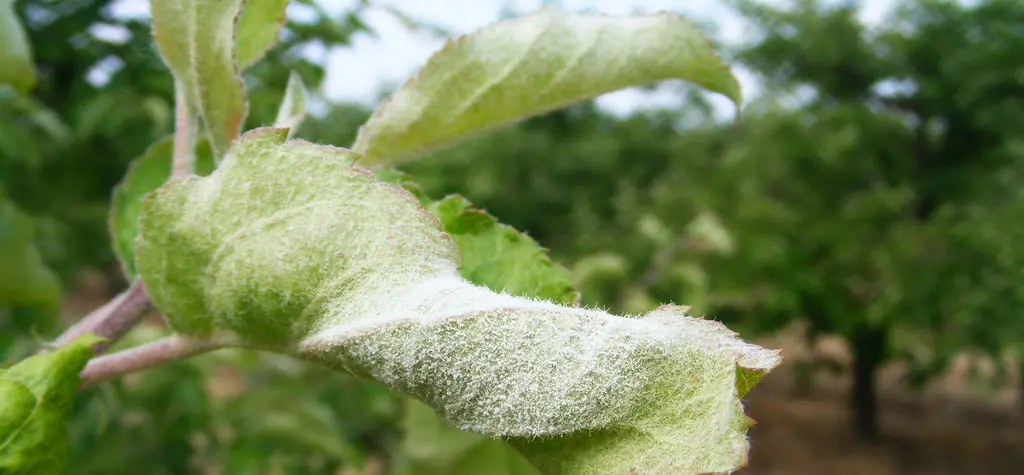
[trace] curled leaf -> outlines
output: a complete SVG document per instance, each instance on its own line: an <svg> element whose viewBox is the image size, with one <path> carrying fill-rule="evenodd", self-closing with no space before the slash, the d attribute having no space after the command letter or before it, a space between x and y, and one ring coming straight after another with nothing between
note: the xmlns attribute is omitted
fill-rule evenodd
<svg viewBox="0 0 1024 475"><path fill-rule="evenodd" d="M87 333L53 352L30 357L9 368L0 371L0 473L27 475L50 475L64 472L68 442L65 422L71 413L74 395L78 390L80 382L79 373L92 355L92 345L102 339Z"/></svg>
<svg viewBox="0 0 1024 475"><path fill-rule="evenodd" d="M719 323L689 317L678 307L665 307L641 317L620 317L603 312L498 293L464 280L459 274L456 246L412 194L353 165L357 155L340 149L287 140L284 129L257 129L236 142L222 165L207 178L174 179L144 201L135 261L152 297L177 331L192 334L230 332L250 346L297 355L372 378L426 402L455 426L510 441L545 473L708 473L733 471L744 463L747 449L746 424L738 397L737 368L766 372L778 363L778 353L744 342Z"/></svg>
<svg viewBox="0 0 1024 475"><path fill-rule="evenodd" d="M353 150L367 156L362 162L375 165L399 162L452 144L485 131L619 89L670 79L683 79L725 95L738 104L742 98L739 84L728 68L715 54L708 39L681 15L667 13L619 18L597 15L572 15L550 7L521 18L501 21L451 41L422 67L415 77L403 84L360 130Z"/></svg>

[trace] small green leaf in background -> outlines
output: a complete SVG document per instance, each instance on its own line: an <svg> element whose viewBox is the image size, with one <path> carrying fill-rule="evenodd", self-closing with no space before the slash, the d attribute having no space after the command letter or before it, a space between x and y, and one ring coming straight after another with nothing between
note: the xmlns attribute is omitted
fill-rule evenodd
<svg viewBox="0 0 1024 475"><path fill-rule="evenodd" d="M173 147L173 137L168 136L151 145L144 154L133 161L121 183L116 186L113 193L109 218L110 233L113 241L113 247L125 273L131 279L135 278L134 249L134 242L138 232L138 217L141 205L145 196L159 188L167 181L171 174ZM212 172L214 167L212 151L207 140L201 139L197 141L195 153L195 173L204 176Z"/></svg>
<svg viewBox="0 0 1024 475"><path fill-rule="evenodd" d="M60 302L60 284L55 274L46 266L33 241L33 220L18 209L0 189L0 305L30 305L54 308L58 307Z"/></svg>
<svg viewBox="0 0 1024 475"><path fill-rule="evenodd" d="M91 334L87 334L52 352L28 358L7 369L0 370L0 473L7 475L52 475L64 473L68 441L65 423L71 412L74 398L80 384L79 373L92 355L91 345L103 339Z"/></svg>
<svg viewBox="0 0 1024 475"><path fill-rule="evenodd" d="M368 165L394 163L438 149L488 130L616 90L671 79L683 79L725 95L739 105L741 98L740 86L730 69L717 57L708 39L685 17L668 13L620 18L598 15L573 15L548 7L525 17L502 21L451 41L384 103L361 129L352 150L367 156L361 162Z"/></svg>
<svg viewBox="0 0 1024 475"><path fill-rule="evenodd" d="M216 156L220 158L239 133L246 114L246 94L235 58L235 41L236 21L244 0L213 0L205 1L183 0L154 0L150 2L154 37L161 55L173 73L177 84L184 89L185 96L193 111L197 112L202 119Z"/></svg>
<svg viewBox="0 0 1024 475"><path fill-rule="evenodd" d="M293 135L305 117L307 112L307 91L300 76L295 71L291 71L283 99L279 108L274 127L289 129L289 136Z"/></svg>
<svg viewBox="0 0 1024 475"><path fill-rule="evenodd" d="M547 251L531 238L509 226L497 222L496 218L484 211L473 208L471 203L460 195L452 195L427 206L428 211L438 217L444 229L454 240L462 256L460 272L467 280L499 292L505 292L519 296L540 298L563 304L578 303L579 295L575 288L568 270L551 260Z"/></svg>
<svg viewBox="0 0 1024 475"><path fill-rule="evenodd" d="M286 19L286 9L290 0L248 0L244 4L238 23L235 43L237 63L242 70L247 69L260 59L277 42L281 28Z"/></svg>
<svg viewBox="0 0 1024 475"><path fill-rule="evenodd" d="M26 94L35 86L37 79L30 46L24 30L14 9L13 0L0 0L0 66L0 84L8 84L16 90Z"/></svg>

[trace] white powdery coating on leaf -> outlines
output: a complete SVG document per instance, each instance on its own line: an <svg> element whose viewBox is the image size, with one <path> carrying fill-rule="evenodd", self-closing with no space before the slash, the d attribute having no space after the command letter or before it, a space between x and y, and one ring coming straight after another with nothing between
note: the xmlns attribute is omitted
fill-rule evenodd
<svg viewBox="0 0 1024 475"><path fill-rule="evenodd" d="M511 441L545 473L720 473L741 467L746 458L746 422L739 404L738 377L745 389L780 360L777 353L742 341L720 323L685 316L684 307L664 307L641 317L619 317L600 311L511 296L474 285L459 276L457 249L412 195L396 186L380 183L369 173L354 166L351 151L286 140L285 129L259 129L238 139L219 169L208 177L173 180L144 202L136 248L136 265L153 299L178 333L195 334L230 331L247 346L288 353L324 362L382 382L425 401L458 426Z"/></svg>
<svg viewBox="0 0 1024 475"><path fill-rule="evenodd" d="M618 317L602 311L569 307L495 293L454 276L438 277L389 292L376 306L359 309L361 316L347 315L341 325L327 327L305 339L300 350L313 357L363 373L422 399L440 410L448 420L466 429L500 437L549 436L617 425L642 426L647 416L644 407L656 406L665 381L679 378L689 381L696 405L683 409L699 420L700 412L718 407L724 417L731 417L736 361L767 369L777 364L777 353L744 342L719 323L688 317L678 308L665 307L642 318ZM703 425L702 437L718 437L731 428L728 423ZM714 376L715 384L707 385L707 376ZM671 361L677 368L666 368Z"/></svg>

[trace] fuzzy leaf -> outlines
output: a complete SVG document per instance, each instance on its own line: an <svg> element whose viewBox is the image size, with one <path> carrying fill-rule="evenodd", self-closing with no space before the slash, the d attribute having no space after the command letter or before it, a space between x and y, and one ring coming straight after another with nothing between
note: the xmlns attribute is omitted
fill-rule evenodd
<svg viewBox="0 0 1024 475"><path fill-rule="evenodd" d="M778 363L778 353L744 342L717 322L688 317L677 307L665 307L641 317L628 317L498 293L471 283L459 276L457 248L412 194L353 165L357 155L345 150L287 140L285 129L256 129L237 140L221 166L208 177L175 178L144 201L136 250L136 265L152 297L177 331L190 334L231 333L247 346L293 354L383 382L430 405L456 427L511 441L545 473L691 473L727 472L742 466L746 457L745 421L738 397L736 367L766 371Z"/></svg>
<svg viewBox="0 0 1024 475"><path fill-rule="evenodd" d="M289 136L293 135L305 117L307 112L307 91L300 76L293 70L289 77L284 96L273 127L289 129Z"/></svg>
<svg viewBox="0 0 1024 475"><path fill-rule="evenodd" d="M154 37L161 55L173 73L178 85L183 88L189 104L202 118L215 155L219 157L239 134L246 114L246 98L244 86L235 59L236 22L243 0L151 0L151 12Z"/></svg>
<svg viewBox="0 0 1024 475"><path fill-rule="evenodd" d="M242 70L247 69L255 63L277 42L281 28L286 19L286 9L290 0L247 0L244 5L242 12L238 20L236 42L236 55L237 63Z"/></svg>
<svg viewBox="0 0 1024 475"><path fill-rule="evenodd" d="M427 209L441 221L443 229L453 238L462 256L460 274L470 282L514 295L547 299L557 303L574 304L580 299L567 269L551 261L546 251L536 241L508 226L499 224L495 218L484 211L476 209L463 196L453 195L436 202L428 202ZM409 399L405 411L404 454L414 462L414 475L497 473L530 475L539 473L516 450L501 441L488 439L478 434L451 427L428 406L418 401ZM405 181L407 189L412 184Z"/></svg>
<svg viewBox="0 0 1024 475"><path fill-rule="evenodd" d="M0 84L6 84L23 93L27 93L35 86L37 79L30 46L23 28L14 9L13 0L0 0L0 65Z"/></svg>
<svg viewBox="0 0 1024 475"><path fill-rule="evenodd" d="M74 396L80 385L79 373L92 355L91 346L102 339L87 333L53 352L30 357L9 368L0 371L0 473L23 475L50 475L64 472L68 442L65 423L71 412Z"/></svg>
<svg viewBox="0 0 1024 475"><path fill-rule="evenodd" d="M173 136L168 136L153 144L146 152L131 163L125 176L114 190L108 222L115 252L128 279L134 279L136 274L134 260L134 244L138 231L138 215L145 196L161 187L168 179L171 173L173 149ZM201 139L197 141L195 152L195 173L202 176L208 175L214 168L212 151L207 140Z"/></svg>
<svg viewBox="0 0 1024 475"><path fill-rule="evenodd" d="M597 15L571 15L548 6L526 17L502 21L451 41L435 55L382 106L360 130L353 150L368 156L361 162L374 165L399 162L449 145L488 130L619 89L670 79L683 79L730 97L737 105L741 100L740 86L728 67L716 56L707 38L683 16L668 13L620 18Z"/></svg>
<svg viewBox="0 0 1024 475"><path fill-rule="evenodd" d="M54 308L58 307L60 302L60 285L57 278L44 263L33 241L33 221L14 206L4 193L0 192L0 305L33 305Z"/></svg>

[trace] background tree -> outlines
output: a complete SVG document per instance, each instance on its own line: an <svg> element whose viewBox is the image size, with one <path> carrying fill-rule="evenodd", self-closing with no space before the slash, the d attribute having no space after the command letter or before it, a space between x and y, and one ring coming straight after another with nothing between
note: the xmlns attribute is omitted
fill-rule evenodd
<svg viewBox="0 0 1024 475"><path fill-rule="evenodd" d="M879 365L893 357L914 360L917 377L943 367L956 349L978 345L998 355L1006 345L980 332L922 353L919 348L962 333L952 329L969 321L1019 339L1019 292L1006 292L1013 265L987 267L996 259L997 245L985 251L964 244L963 234L982 235L947 216L973 215L972 226L991 229L1006 227L1020 196L1011 177L1019 176L1021 132L1013 124L1024 103L1024 89L1014 71L1024 64L1013 49L1022 37L1015 26L1024 15L1020 2L990 0L970 7L948 1L923 0L905 3L894 17L873 31L859 23L855 4L832 6L807 0L790 10L780 10L749 2L738 2L739 8L765 35L740 51L740 56L778 91L804 99L799 109L772 110L744 124L742 135L723 156L724 167L742 170L723 173L722 187L736 200L721 208L740 243L727 279L751 289L763 284L783 291L748 307L746 319L783 312L765 323L776 323L796 315L808 319L814 332L839 333L850 343L853 354L853 385L851 397L855 429L866 438L877 435L877 398L874 380ZM1010 234L995 238L1010 246ZM972 273L999 277L970 279Z"/></svg>

